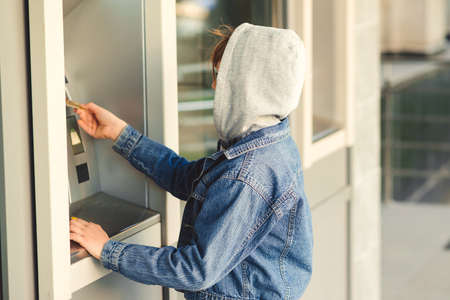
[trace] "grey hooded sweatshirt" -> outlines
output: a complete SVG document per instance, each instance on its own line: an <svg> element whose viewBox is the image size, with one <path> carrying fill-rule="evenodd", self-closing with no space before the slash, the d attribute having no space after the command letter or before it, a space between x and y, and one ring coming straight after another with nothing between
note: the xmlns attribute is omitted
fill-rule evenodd
<svg viewBox="0 0 450 300"><path fill-rule="evenodd" d="M303 43L297 34L292 30L261 26L243 23L235 29L228 42L221 61L216 84L214 103L214 120L219 139L226 145L230 145L239 139L244 137L253 131L276 124L289 115L298 106L305 75L305 51Z"/></svg>

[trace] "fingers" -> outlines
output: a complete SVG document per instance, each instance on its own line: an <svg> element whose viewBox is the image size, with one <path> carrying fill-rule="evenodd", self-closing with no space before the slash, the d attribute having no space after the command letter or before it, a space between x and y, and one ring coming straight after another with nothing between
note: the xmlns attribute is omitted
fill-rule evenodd
<svg viewBox="0 0 450 300"><path fill-rule="evenodd" d="M85 109L80 109L74 108L74 112L80 115L80 116L84 113L91 113L95 115L95 114L104 112L106 110L100 106L92 102L90 102L86 104L79 104Z"/></svg>
<svg viewBox="0 0 450 300"><path fill-rule="evenodd" d="M78 113L81 119L77 120L79 126L85 131L92 136L95 136L96 131L98 126L98 122L94 115L91 112L78 110Z"/></svg>
<svg viewBox="0 0 450 300"><path fill-rule="evenodd" d="M74 112L78 113L79 119L78 123L83 130L84 130L91 135L94 136L99 125L98 117L100 116L96 115L102 111L103 109L93 103L89 103L83 106L85 110L78 109Z"/></svg>
<svg viewBox="0 0 450 300"><path fill-rule="evenodd" d="M88 123L90 123L96 120L95 113L88 110L77 110L77 114L78 114L80 118Z"/></svg>
<svg viewBox="0 0 450 300"><path fill-rule="evenodd" d="M76 217L72 217L70 221L70 239L71 239L81 244L82 244L83 241L87 231L88 231L90 226L95 225L95 224Z"/></svg>
<svg viewBox="0 0 450 300"><path fill-rule="evenodd" d="M70 228L70 233L74 233L80 235L80 236L84 236L84 233L85 229L75 225L71 225Z"/></svg>
<svg viewBox="0 0 450 300"><path fill-rule="evenodd" d="M83 219L76 217L71 217L71 223L74 224L86 226L89 224L91 223Z"/></svg>
<svg viewBox="0 0 450 300"><path fill-rule="evenodd" d="M86 107L87 109L95 114L103 112L104 110L106 110L92 102L87 103L89 104L84 105L85 109Z"/></svg>
<svg viewBox="0 0 450 300"><path fill-rule="evenodd" d="M91 135L93 135L95 131L92 128L92 127L87 124L86 121L85 121L81 119L78 120L77 121L78 125L86 132Z"/></svg>
<svg viewBox="0 0 450 300"><path fill-rule="evenodd" d="M72 218L70 222L70 239L80 244L84 248L93 256L98 259L100 259L101 253L103 248L105 244L109 239L108 234L104 231L100 225L80 219L76 218Z"/></svg>
<svg viewBox="0 0 450 300"><path fill-rule="evenodd" d="M84 241L84 233L86 226L84 222L87 222L83 220L73 217L72 218L70 222L70 239L80 244L81 245L83 245Z"/></svg>
<svg viewBox="0 0 450 300"><path fill-rule="evenodd" d="M87 250L86 247L86 243L87 245L88 241L87 237L83 234L72 232L70 232L70 240L72 240L76 242L81 245L81 246Z"/></svg>
<svg viewBox="0 0 450 300"><path fill-rule="evenodd" d="M94 229L101 229L103 230L101 226L98 224L86 221L82 219L74 217L72 217L72 219L70 221L70 231L73 232L77 233L82 234L87 230Z"/></svg>
<svg viewBox="0 0 450 300"><path fill-rule="evenodd" d="M84 242L84 237L77 233L72 233L71 231L70 235L70 239L80 244L81 246Z"/></svg>

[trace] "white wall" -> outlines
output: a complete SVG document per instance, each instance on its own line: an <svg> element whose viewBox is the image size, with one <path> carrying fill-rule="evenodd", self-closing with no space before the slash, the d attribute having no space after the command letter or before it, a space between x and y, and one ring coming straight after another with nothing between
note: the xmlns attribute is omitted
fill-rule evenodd
<svg viewBox="0 0 450 300"><path fill-rule="evenodd" d="M434 53L443 49L445 42L445 37L447 30L447 0L382 0L381 10L382 22L382 50L385 52L408 52L428 54Z"/></svg>
<svg viewBox="0 0 450 300"><path fill-rule="evenodd" d="M351 234L350 264L351 286L350 294L352 300L380 300L381 295L380 276L380 253L381 249L380 226L381 219L380 210L380 118L380 75L379 2L372 0L355 0L355 32L353 40L355 58L354 69L355 78L354 93L355 97L354 114L355 118L354 135L354 145L351 151L350 171L352 186L352 198L350 210Z"/></svg>
<svg viewBox="0 0 450 300"><path fill-rule="evenodd" d="M1 249L3 289L5 299L35 299L35 288L33 230L34 221L32 178L31 143L29 118L30 104L28 96L27 60L25 10L24 1L7 0L0 2L0 80L1 84L0 97L0 131L0 156L0 170L1 174L0 205Z"/></svg>
<svg viewBox="0 0 450 300"><path fill-rule="evenodd" d="M143 35L142 5L140 0L127 1L115 0L98 0L96 1L83 1L76 6L64 18L64 34L65 70L69 80L70 93L74 100L82 103L93 102L110 110L139 131L145 133L144 74L144 65L143 54L144 50ZM135 169L111 149L112 142L103 140L95 140L84 134L84 139L90 142L87 146L93 146L88 151L91 155L95 155L95 160L88 162L92 179L95 174L93 170L98 167L100 190L142 206L146 206L146 177ZM77 200L76 195L72 195L73 199ZM85 188L81 184L79 189Z"/></svg>

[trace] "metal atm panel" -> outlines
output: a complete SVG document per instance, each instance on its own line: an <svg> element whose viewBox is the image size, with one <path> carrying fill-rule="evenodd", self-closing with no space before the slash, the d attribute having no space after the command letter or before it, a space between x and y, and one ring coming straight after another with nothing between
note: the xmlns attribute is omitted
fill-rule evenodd
<svg viewBox="0 0 450 300"><path fill-rule="evenodd" d="M95 154L95 150L92 141L79 127L76 120L76 116L72 113L68 113L66 122L67 126L68 161L69 183L70 189L69 198L71 203L87 197L94 194L100 190L99 175Z"/></svg>
<svg viewBox="0 0 450 300"><path fill-rule="evenodd" d="M145 133L145 118L146 105L144 97L144 53L142 21L142 4L140 0L125 1L121 0L98 0L94 1L82 1L70 12L64 18L65 67L68 82L67 86L74 100L81 103L94 102L116 114L138 130ZM98 173L96 185L98 189L141 206L148 206L147 199L146 180L145 176L137 171L125 160L111 149L112 142L104 140L94 140L86 136L85 140L92 145L93 150L88 155L95 158ZM83 198L73 197L72 201L75 202Z"/></svg>

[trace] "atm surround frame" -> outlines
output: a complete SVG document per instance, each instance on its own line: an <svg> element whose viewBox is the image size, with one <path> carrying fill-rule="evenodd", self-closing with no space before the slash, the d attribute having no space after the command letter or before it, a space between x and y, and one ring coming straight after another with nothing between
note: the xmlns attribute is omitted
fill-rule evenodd
<svg viewBox="0 0 450 300"><path fill-rule="evenodd" d="M40 175L35 177L37 249L39 297L43 299L71 299L71 288L69 238L69 211L67 163L67 151L65 105L61 99L65 98L64 66L63 1L43 0L29 1L29 18L32 96L34 151L34 161L35 173ZM142 0L144 19L145 52L145 72L147 105L146 109L148 134L152 138L176 151L178 150L178 129L177 90L172 88L177 85L176 70L176 33L175 0ZM151 182L148 189L149 197L157 204L152 208L161 212L161 236L163 245L172 245L177 241L180 222L180 201ZM173 291L164 290L165 297L177 297Z"/></svg>

